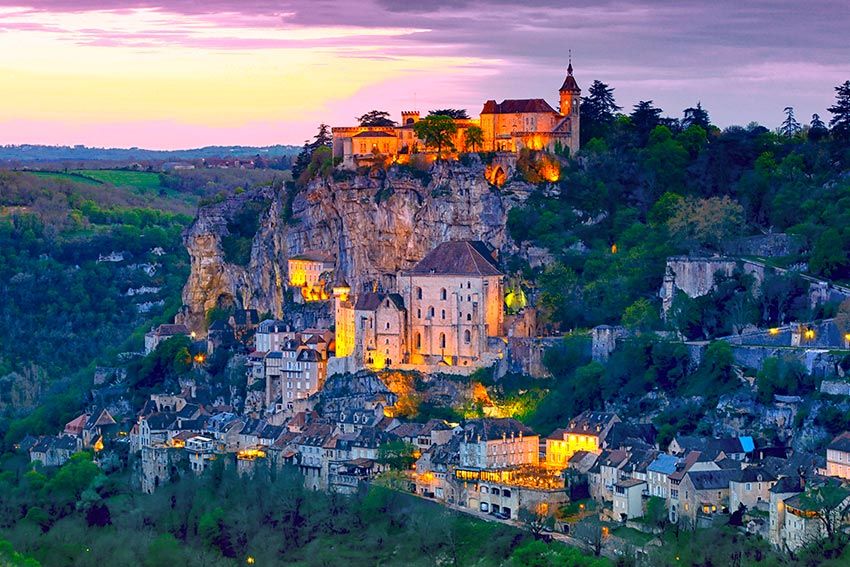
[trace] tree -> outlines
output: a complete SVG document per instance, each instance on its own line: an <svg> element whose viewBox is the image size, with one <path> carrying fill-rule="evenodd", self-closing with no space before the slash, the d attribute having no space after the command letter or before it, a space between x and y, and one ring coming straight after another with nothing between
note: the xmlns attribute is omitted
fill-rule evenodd
<svg viewBox="0 0 850 567"><path fill-rule="evenodd" d="M630 116L632 127L638 137L638 142L641 146L645 145L650 133L655 127L659 125L662 109L653 106L653 100L647 101L639 101L634 107Z"/></svg>
<svg viewBox="0 0 850 567"><path fill-rule="evenodd" d="M357 118L356 119L361 127L393 127L398 124L390 118L390 113L385 111L372 110Z"/></svg>
<svg viewBox="0 0 850 567"><path fill-rule="evenodd" d="M546 529L551 530L554 526L555 520L554 516L548 512L548 506L542 505L538 505L534 510L527 507L520 507L518 511L518 519L529 532L536 538Z"/></svg>
<svg viewBox="0 0 850 567"><path fill-rule="evenodd" d="M807 511L814 512L815 516L820 524L826 539L831 540L840 533L840 528L845 522L850 504L850 491L841 486L825 484L821 486L807 489L800 497L800 501Z"/></svg>
<svg viewBox="0 0 850 567"><path fill-rule="evenodd" d="M467 151L478 151L483 146L484 140L484 133L482 128L476 125L472 125L467 128L465 136L465 145Z"/></svg>
<svg viewBox="0 0 850 567"><path fill-rule="evenodd" d="M836 95L836 99L835 104L827 109L833 116L829 122L833 138L842 142L846 143L850 142L850 79L842 84L835 87Z"/></svg>
<svg viewBox="0 0 850 567"><path fill-rule="evenodd" d="M818 113L812 115L808 134L809 140L816 142L828 136L829 135L829 131L826 125L822 120Z"/></svg>
<svg viewBox="0 0 850 567"><path fill-rule="evenodd" d="M684 116L680 126L683 130L688 128L693 125L698 126L707 131L710 127L710 118L708 112L701 106L701 102L698 102L696 107L690 107L685 109L683 113Z"/></svg>
<svg viewBox="0 0 850 567"><path fill-rule="evenodd" d="M621 321L624 327L637 332L647 332L657 327L659 322L658 310L648 299L640 298L624 310Z"/></svg>
<svg viewBox="0 0 850 567"><path fill-rule="evenodd" d="M718 251L722 242L727 239L740 233L744 224L743 207L727 196L704 199L685 198L679 203L667 224L671 236L681 244L694 250L699 247L707 247Z"/></svg>
<svg viewBox="0 0 850 567"><path fill-rule="evenodd" d="M651 496L648 500L646 506L646 518L650 525L656 528L663 530L668 522L668 518L665 499L655 496Z"/></svg>
<svg viewBox="0 0 850 567"><path fill-rule="evenodd" d="M457 125L451 117L444 115L432 115L420 120L413 126L416 136L424 142L427 147L437 148L437 160L442 159L442 154L443 148L454 149L452 140L453 136L457 131Z"/></svg>
<svg viewBox="0 0 850 567"><path fill-rule="evenodd" d="M399 470L403 471L411 469L416 460L414 454L416 450L415 446L399 439L387 442L379 446L378 453L378 462L386 465L395 470Z"/></svg>
<svg viewBox="0 0 850 567"><path fill-rule="evenodd" d="M796 136L801 132L802 128L799 122L796 120L793 107L789 106L784 108L785 118L779 129L779 133L784 136L790 138Z"/></svg>
<svg viewBox="0 0 850 567"><path fill-rule="evenodd" d="M461 119L465 120L470 119L466 109L458 109L448 108L446 109L438 109L429 111L428 116L448 116L454 119Z"/></svg>
<svg viewBox="0 0 850 567"><path fill-rule="evenodd" d="M580 109L581 129L581 145L583 146L591 139L604 137L608 129L614 122L616 113L623 108L616 104L613 93L614 89L596 79L589 88L588 95L582 102Z"/></svg>

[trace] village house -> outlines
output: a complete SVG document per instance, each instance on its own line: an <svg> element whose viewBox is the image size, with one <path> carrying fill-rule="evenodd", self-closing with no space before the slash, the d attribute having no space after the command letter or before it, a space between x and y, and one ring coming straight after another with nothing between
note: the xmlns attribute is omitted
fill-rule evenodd
<svg viewBox="0 0 850 567"><path fill-rule="evenodd" d="M202 474L212 461L216 460L218 454L224 452L221 445L211 438L199 435L195 435L186 440L185 445L185 450L188 455L188 459L191 470L197 475Z"/></svg>
<svg viewBox="0 0 850 567"><path fill-rule="evenodd" d="M588 473L589 489L591 497L600 502L613 502L614 485L620 480L620 470L627 462L629 458L629 454L627 451L618 449L614 450L605 449L600 454L593 467Z"/></svg>
<svg viewBox="0 0 850 567"><path fill-rule="evenodd" d="M81 449L81 444L79 439L75 437L66 435L59 436L47 436L39 437L37 441L29 447L30 463L40 462L44 467L56 467L60 466L69 460L72 455Z"/></svg>
<svg viewBox="0 0 850 567"><path fill-rule="evenodd" d="M785 547L784 539L785 535L785 521L786 509L785 500L789 499L803 491L803 485L800 477L795 475L782 477L769 489L769 515L768 538L771 545L777 549L781 549Z"/></svg>
<svg viewBox="0 0 850 567"><path fill-rule="evenodd" d="M647 481L637 478L627 478L619 481L615 483L612 497L612 505L614 518L621 521L638 518L643 516L643 495L647 490Z"/></svg>
<svg viewBox="0 0 850 567"><path fill-rule="evenodd" d="M826 474L827 476L850 480L850 432L843 432L832 440L832 442L827 446L826 455Z"/></svg>
<svg viewBox="0 0 850 567"><path fill-rule="evenodd" d="M463 424L459 449L460 455L460 466L465 469L488 470L524 465L537 465L539 461L539 436L532 430L515 419L509 418L484 418L471 420Z"/></svg>
<svg viewBox="0 0 850 567"><path fill-rule="evenodd" d="M154 445L146 445L141 448L140 469L140 484L142 492L151 494L162 485L173 481L179 476L181 468L187 459L187 454L183 451L182 447L164 443L158 443Z"/></svg>
<svg viewBox="0 0 850 567"><path fill-rule="evenodd" d="M161 343L175 336L190 336L190 331L185 325L179 324L162 324L146 333L144 338L145 354L151 353Z"/></svg>
<svg viewBox="0 0 850 567"><path fill-rule="evenodd" d="M647 479L649 496L662 498L666 500L670 493L670 475L676 472L679 459L675 456L663 453L660 453L647 468Z"/></svg>
<svg viewBox="0 0 850 567"><path fill-rule="evenodd" d="M740 471L738 476L730 480L730 489L729 510L734 513L741 505L750 510L757 508L767 510L769 506L770 496L770 490L776 482L776 477L768 471L760 467L746 467Z"/></svg>
<svg viewBox="0 0 850 567"><path fill-rule="evenodd" d="M729 513L730 482L740 474L740 470L727 469L698 471L691 470L685 474L678 488L682 505L680 509L681 517L688 518L691 526L698 526L697 521L699 517L708 518L716 514Z"/></svg>
<svg viewBox="0 0 850 567"><path fill-rule="evenodd" d="M621 421L614 413L596 412L587 410L571 420L567 427L554 430L546 439L546 462L548 466L565 468L567 463L576 452L583 451L600 454L604 440L615 424Z"/></svg>

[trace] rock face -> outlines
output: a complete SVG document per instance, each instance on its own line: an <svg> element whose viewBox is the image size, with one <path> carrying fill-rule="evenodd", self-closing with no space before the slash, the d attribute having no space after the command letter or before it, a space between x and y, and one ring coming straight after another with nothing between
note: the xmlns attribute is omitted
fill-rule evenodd
<svg viewBox="0 0 850 567"><path fill-rule="evenodd" d="M243 194L201 209L196 220L183 236L191 258L191 273L183 292L184 308L178 318L196 332L202 332L205 312L218 305L232 304L242 308L252 308L281 317L303 308L292 305L287 287L287 261L289 257L309 251L321 251L335 256L337 272L344 276L355 292L376 286L392 290L397 272L411 267L436 245L447 240L480 239L503 254L517 251L506 230L507 211L526 199L533 187L521 182L513 182L497 189L484 179L484 165L451 163L434 166L428 176L396 168L371 176L336 175L334 180L316 179L293 198L291 219L284 221L286 192L265 189ZM271 204L253 240L249 264L244 267L225 262L221 239L228 235L227 222L248 200L270 200Z"/></svg>

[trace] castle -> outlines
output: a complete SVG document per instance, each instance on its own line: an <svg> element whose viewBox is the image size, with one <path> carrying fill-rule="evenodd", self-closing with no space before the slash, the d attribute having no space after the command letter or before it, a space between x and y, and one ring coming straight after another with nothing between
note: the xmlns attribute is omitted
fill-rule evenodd
<svg viewBox="0 0 850 567"><path fill-rule="evenodd" d="M579 148L581 91L573 75L571 62L567 69L567 74L559 91L559 109L555 110L545 99L507 99L498 104L495 100L486 100L478 119L455 119L456 130L451 144L459 151L518 152L523 149L555 151L559 149L568 150L573 155ZM391 158L395 161L403 161L413 154L426 152L425 144L416 136L414 126L420 119L420 111L403 111L399 126L349 126L332 128L333 140L333 156L341 161L343 167L352 168L373 163L378 159ZM471 148L467 143L467 132L471 126L481 127L483 137L481 147Z"/></svg>
<svg viewBox="0 0 850 567"><path fill-rule="evenodd" d="M449 241L436 247L411 269L397 274L397 292L365 292L353 297L349 285L339 280L333 288L335 320L336 359L329 363L329 371L350 371L365 367L375 369L387 368L457 367L470 370L493 361L504 343L503 275L485 244L479 241Z"/></svg>

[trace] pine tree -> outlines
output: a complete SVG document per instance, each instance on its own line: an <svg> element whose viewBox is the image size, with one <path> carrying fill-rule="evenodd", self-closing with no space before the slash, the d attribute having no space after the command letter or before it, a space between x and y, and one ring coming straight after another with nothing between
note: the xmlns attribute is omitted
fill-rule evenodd
<svg viewBox="0 0 850 567"><path fill-rule="evenodd" d="M784 108L785 118L779 129L780 134L786 137L793 137L800 133L802 129L800 123L796 120L793 107L789 106Z"/></svg>
<svg viewBox="0 0 850 567"><path fill-rule="evenodd" d="M686 129L692 125L697 125L707 131L710 126L710 118L708 112L701 106L701 102L698 101L696 107L686 108L683 113L684 115L681 125L681 129Z"/></svg>
<svg viewBox="0 0 850 567"><path fill-rule="evenodd" d="M608 127L613 123L616 113L623 108L616 104L613 93L614 89L596 79L589 88L588 96L582 102L580 109L581 131L581 143L583 144L595 137L603 137Z"/></svg>
<svg viewBox="0 0 850 567"><path fill-rule="evenodd" d="M835 87L836 95L836 100L835 104L827 109L833 116L829 123L834 140L835 139L846 143L850 141L850 79L841 85Z"/></svg>
<svg viewBox="0 0 850 567"><path fill-rule="evenodd" d="M634 107L630 116L633 128L638 136L639 144L644 146L650 133L660 122L662 109L653 106L653 100L647 101L640 101Z"/></svg>
<svg viewBox="0 0 850 567"><path fill-rule="evenodd" d="M825 124L816 112L812 117L810 124L808 135L809 140L816 142L828 136L829 135L829 131Z"/></svg>

